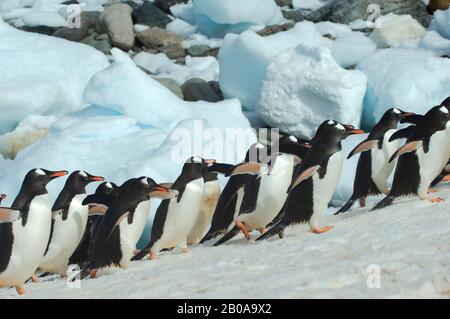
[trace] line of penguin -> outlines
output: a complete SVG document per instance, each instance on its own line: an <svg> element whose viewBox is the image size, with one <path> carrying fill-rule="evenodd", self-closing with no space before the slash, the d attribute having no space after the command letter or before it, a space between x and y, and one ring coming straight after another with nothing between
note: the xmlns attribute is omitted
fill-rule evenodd
<svg viewBox="0 0 450 319"><path fill-rule="evenodd" d="M352 134L364 134L362 130L329 119L321 124L310 142L301 141L293 136L284 136L267 148L258 142L250 147L243 162L232 165L192 156L186 161L178 178L172 183L159 184L145 176L131 179L119 186L81 170L72 172L68 177L54 204L50 206L46 185L54 179L67 175L68 171L51 171L39 168L27 172L17 196L10 207L0 207L0 287L15 287L19 294L25 294L25 283L29 281L37 282L48 274L58 274L64 279L69 265L78 264L81 269L81 278L95 278L99 269L111 266L126 268L130 261L144 258L155 259L161 251L169 251L179 246L186 253L188 245L208 243L221 236L212 246L221 245L241 232L250 241L250 231L260 231L257 241L277 235L283 239L286 227L299 223L308 223L312 232L319 234L329 231L333 226L319 226L320 215L326 210L339 181L343 164L341 141ZM416 194L420 199L438 202L443 200L429 196L432 186L443 180L449 182L450 134L450 96L440 105L432 108L424 115L408 113L396 108L388 109L367 137L352 150L348 158L360 153L355 176L353 193L350 199L336 214L347 212L357 200L362 208L368 196L383 194L387 196L371 209L379 209L392 204L396 197ZM149 217L151 198L162 198L155 215L149 243L140 251L135 248ZM86 194L86 186L93 182L102 182L91 196ZM218 173L229 177L224 189L219 188ZM394 178L390 190L387 181L395 167ZM409 123L407 127L398 130L399 123ZM6 195L1 194L0 203Z"/></svg>

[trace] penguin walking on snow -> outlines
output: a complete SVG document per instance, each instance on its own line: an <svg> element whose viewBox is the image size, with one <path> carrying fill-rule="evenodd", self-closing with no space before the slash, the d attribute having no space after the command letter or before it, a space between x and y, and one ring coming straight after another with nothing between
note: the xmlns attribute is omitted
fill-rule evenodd
<svg viewBox="0 0 450 319"><path fill-rule="evenodd" d="M295 170L293 179L288 191L288 196L283 206L281 214L276 223L264 234L260 236L257 240L267 239L277 234L282 238L284 234L284 229L291 224L308 222L311 229L314 233L322 233L331 229L331 226L320 227L317 225L320 215L325 211L330 200L337 186L341 173L343 161L341 141L348 136L352 134L360 134L365 133L361 130L357 130L352 125L344 125L332 120L321 123L314 137L311 142L311 149L307 152L305 157Z"/></svg>
<svg viewBox="0 0 450 319"><path fill-rule="evenodd" d="M392 161L399 156L395 170L393 184L389 194L381 201L372 208L372 210L383 208L392 204L396 197L412 195L418 195L420 199L435 202L444 201L440 198L433 198L428 194L428 190L432 182L442 171L448 161L449 156L448 152L449 148L450 126L450 114L447 108L443 106L434 107L424 115L421 121L414 126L404 145L396 151L390 160Z"/></svg>
<svg viewBox="0 0 450 319"><path fill-rule="evenodd" d="M226 233L228 229L239 212L240 207L244 196L244 187L254 174L259 174L259 167L252 173L248 171L246 175L240 168L246 163L261 163L263 158L267 159L267 149L260 143L254 143L248 150L245 158L243 162L236 165L216 163L209 168L210 171L217 171L229 178L219 197L212 219L210 228L200 242L202 244L217 237L221 234Z"/></svg>
<svg viewBox="0 0 450 319"><path fill-rule="evenodd" d="M122 268L127 268L131 258L136 251L136 244L140 237L145 226L146 221L145 216L149 216L147 210L149 210L148 201L152 198L169 198L175 196L175 193L160 185L150 178L145 177L131 179L127 181L119 187L117 196L111 195L101 195L97 194L88 196L83 202L84 205L91 205L108 207L106 211L95 229L88 251L88 261L82 267L81 279L90 274L91 278L95 278L98 269L110 266L118 266Z"/></svg>
<svg viewBox="0 0 450 319"><path fill-rule="evenodd" d="M197 243L202 239L208 229L207 228L211 223L214 211L217 205L221 190L218 178L218 171L210 171L209 167L215 163L215 161L209 160L203 160L203 170L204 190L202 202L199 214L196 221L187 238L187 244L189 245Z"/></svg>
<svg viewBox="0 0 450 319"><path fill-rule="evenodd" d="M19 294L25 294L24 284L34 273L38 267L44 255L50 234L52 216L46 186L49 182L56 178L67 175L67 171L50 171L42 169L33 169L27 173L22 184L20 191L10 208L0 207L0 288L10 286L14 286Z"/></svg>
<svg viewBox="0 0 450 319"><path fill-rule="evenodd" d="M69 259L69 264L76 264L80 265L87 261L87 257L89 245L93 237L96 228L107 209L107 207L101 206L89 205L89 214L87 224L83 236L78 245L76 249L72 255ZM118 190L119 187L114 183L110 182L102 182L97 188L95 192L96 195L111 195L115 197L117 196Z"/></svg>
<svg viewBox="0 0 450 319"><path fill-rule="evenodd" d="M385 112L381 119L373 128L367 138L356 146L348 155L348 159L361 152L357 165L353 188L353 194L346 204L335 214L343 213L349 210L355 201L359 200L360 206L365 208L365 203L366 197L373 195L378 195L382 193L387 195L389 192L387 181L391 173L395 166L395 161L389 162L390 158L400 146L400 140L396 139L392 141L389 140L396 131L398 123L402 120L415 114L405 112L396 108L391 108Z"/></svg>
<svg viewBox="0 0 450 319"><path fill-rule="evenodd" d="M245 185L244 191L244 195L239 214L234 220L235 226L218 241L213 246L217 246L231 239L241 230L245 237L250 240L250 231L257 230L263 235L266 231L266 226L276 217L286 200L288 187L291 185L294 168L301 160L305 155L309 147L304 144L299 144L297 139L293 136L284 137L271 147L271 160L267 172L253 176L249 182Z"/></svg>
<svg viewBox="0 0 450 319"><path fill-rule="evenodd" d="M39 266L39 271L56 273L65 278L69 259L77 247L85 231L88 218L88 207L81 204L86 197L86 187L89 183L103 181L104 177L94 176L84 171L74 171L68 178L62 190L58 196L52 208L52 224L50 236L44 257Z"/></svg>

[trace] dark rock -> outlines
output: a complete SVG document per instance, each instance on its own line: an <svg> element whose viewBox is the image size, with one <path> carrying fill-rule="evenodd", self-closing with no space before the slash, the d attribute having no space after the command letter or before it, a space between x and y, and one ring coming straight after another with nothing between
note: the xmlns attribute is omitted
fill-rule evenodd
<svg viewBox="0 0 450 319"><path fill-rule="evenodd" d="M205 80L194 78L189 80L181 87L185 101L193 101L191 102L200 101L217 102L223 100L211 87Z"/></svg>
<svg viewBox="0 0 450 319"><path fill-rule="evenodd" d="M170 59L175 59L184 58L186 55L187 54L185 49L178 45L170 44L158 48L158 51L165 54Z"/></svg>
<svg viewBox="0 0 450 319"><path fill-rule="evenodd" d="M334 0L334 1L310 13L306 13L300 10L292 11L283 11L284 17L296 22L306 20L315 22L328 21L347 24L352 21L359 19L367 20L371 14L367 12L368 5L372 4L379 5L381 10L381 14L385 15L392 12L399 15L404 14L409 14L427 28L431 20L431 16L426 11L424 3L420 0Z"/></svg>
<svg viewBox="0 0 450 319"><path fill-rule="evenodd" d="M60 4L64 5L79 4L78 0L71 0L63 2Z"/></svg>
<svg viewBox="0 0 450 319"><path fill-rule="evenodd" d="M288 7L292 8L292 2L294 1L290 0L275 0L276 4L281 7L283 7L288 6Z"/></svg>
<svg viewBox="0 0 450 319"><path fill-rule="evenodd" d="M181 3L186 3L189 1L187 0L156 0L154 3L155 7L156 6L163 11L167 13L170 13L170 7L176 4Z"/></svg>
<svg viewBox="0 0 450 319"><path fill-rule="evenodd" d="M111 46L110 40L108 35L106 34L101 34L99 35L94 33L82 40L81 43L88 45L104 53L105 54L110 54Z"/></svg>
<svg viewBox="0 0 450 319"><path fill-rule="evenodd" d="M441 58L443 58L450 59L450 56L448 55L442 55Z"/></svg>
<svg viewBox="0 0 450 319"><path fill-rule="evenodd" d="M280 25L274 25L268 26L256 32L258 34L261 36L266 36L274 34L280 32L286 31L294 27L295 25L295 23L291 22Z"/></svg>
<svg viewBox="0 0 450 319"><path fill-rule="evenodd" d="M218 95L221 100L225 99L224 98L223 92L221 90L220 85L218 81L209 81L208 83L213 91Z"/></svg>
<svg viewBox="0 0 450 319"><path fill-rule="evenodd" d="M164 29L167 24L171 22L171 20L166 14L153 4L149 2L145 2L139 9L133 11L133 20L135 24L145 25L151 27L158 27Z"/></svg>
<svg viewBox="0 0 450 319"><path fill-rule="evenodd" d="M187 49L188 54L195 57L199 57L204 55L205 53L211 49L209 46L205 45L193 45Z"/></svg>
<svg viewBox="0 0 450 319"><path fill-rule="evenodd" d="M428 13L432 14L437 10L446 10L449 8L450 4L450 0L430 0L428 5L427 8Z"/></svg>
<svg viewBox="0 0 450 319"><path fill-rule="evenodd" d="M35 33L47 35L51 35L59 28L57 27L40 26L28 27L30 26L26 26L19 28L24 31Z"/></svg>

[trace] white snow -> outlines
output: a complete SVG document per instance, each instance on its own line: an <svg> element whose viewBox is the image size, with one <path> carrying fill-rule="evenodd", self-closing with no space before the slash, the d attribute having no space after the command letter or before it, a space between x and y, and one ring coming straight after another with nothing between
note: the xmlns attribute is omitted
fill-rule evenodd
<svg viewBox="0 0 450 319"><path fill-rule="evenodd" d="M84 105L83 100L83 92L87 83L95 73L108 66L108 60L102 53L88 46L52 37L20 31L4 23L0 20L0 79L0 107L2 114L0 121L0 133L4 133L13 129L22 120L31 114L56 115L81 109Z"/></svg>
<svg viewBox="0 0 450 319"><path fill-rule="evenodd" d="M305 224L286 228L286 237L282 240L276 238L261 242L247 242L241 234L226 244L218 247L193 246L189 253L183 254L178 250L160 254L159 260L131 262L128 269L106 269L99 272L97 279L82 280L80 288L69 288L64 280L56 279L50 281L26 285L27 293L24 297L18 297L14 289L0 289L0 298L203 298L448 298L450 293L450 273L448 217L449 203L432 204L414 199L402 199L390 207L370 214L367 209L355 209L343 215L323 217L321 225L335 225L333 229L322 235L311 234ZM438 195L449 199L450 190L448 185L441 185ZM262 281L264 289L259 289L254 285Z"/></svg>
<svg viewBox="0 0 450 319"><path fill-rule="evenodd" d="M434 30L438 32L443 36L448 39L450 39L450 9L448 9L444 11L442 10L436 10L433 15L433 19L431 22L430 26L430 30Z"/></svg>
<svg viewBox="0 0 450 319"><path fill-rule="evenodd" d="M387 14L389 15L381 16L375 21L375 28L370 35L370 38L376 43L379 48L395 47L400 45L402 42L417 38L421 38L426 34L426 30L422 25L409 15L398 15L391 13Z"/></svg>
<svg viewBox="0 0 450 319"><path fill-rule="evenodd" d="M248 0L244 1L238 0L229 0L225 1L219 0L197 0L193 2L193 10L196 23L200 32L210 37L215 36L222 37L227 33L239 33L253 26L260 25L270 25L277 24L283 21L284 19L281 13L281 9L276 4L274 0Z"/></svg>
<svg viewBox="0 0 450 319"><path fill-rule="evenodd" d="M179 3L174 5L170 7L170 11L174 17L179 18L190 24L194 25L195 23L195 19L193 9L193 5L192 0L190 0L186 3Z"/></svg>
<svg viewBox="0 0 450 319"><path fill-rule="evenodd" d="M363 58L369 55L375 51L377 47L375 43L370 39L361 33L355 32L348 35L344 35L338 38L333 42L332 53L334 58L339 65L345 68L356 65Z"/></svg>
<svg viewBox="0 0 450 319"><path fill-rule="evenodd" d="M278 55L276 59L272 61L267 70L261 91L261 97L256 110L259 116L272 127L277 127L282 131L302 138L311 139L317 128L324 120L331 119L359 127L364 95L366 90L366 76L361 71L342 69L333 58L329 49L325 48L317 48L299 45L297 48L288 50Z"/></svg>
<svg viewBox="0 0 450 319"><path fill-rule="evenodd" d="M194 34L197 28L195 25L192 25L180 19L176 19L171 22L167 24L166 28L167 30L183 37L183 38L187 38L191 35Z"/></svg>
<svg viewBox="0 0 450 319"><path fill-rule="evenodd" d="M437 32L433 30L432 31L428 31L422 39L419 45L423 48L434 52L439 55L450 54L450 40L443 37Z"/></svg>
<svg viewBox="0 0 450 319"><path fill-rule="evenodd" d="M293 0L292 3L294 9L307 9L313 11L318 9L327 4L331 2L331 0Z"/></svg>
<svg viewBox="0 0 450 319"><path fill-rule="evenodd" d="M413 49L386 49L380 50L365 58L358 64L357 68L365 73L368 79L366 96L364 100L364 109L362 123L365 127L372 127L388 108L397 107L421 114L425 113L430 107L440 104L444 99L450 95L450 59L440 58L430 51Z"/></svg>
<svg viewBox="0 0 450 319"><path fill-rule="evenodd" d="M194 78L200 78L206 81L214 81L218 80L219 70L219 63L215 58L210 56L206 57L195 57L187 56L185 65L178 64L168 59L166 55L161 53L157 54L153 54L145 52L141 52L134 57L133 60L137 65L149 71L157 77L174 79L181 87L187 80Z"/></svg>

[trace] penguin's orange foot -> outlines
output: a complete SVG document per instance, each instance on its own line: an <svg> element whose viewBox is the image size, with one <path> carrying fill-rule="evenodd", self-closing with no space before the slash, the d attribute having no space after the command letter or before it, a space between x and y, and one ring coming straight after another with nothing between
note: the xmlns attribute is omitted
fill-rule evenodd
<svg viewBox="0 0 450 319"><path fill-rule="evenodd" d="M450 180L450 174L448 175L446 175L443 179L444 182L449 182Z"/></svg>
<svg viewBox="0 0 450 319"><path fill-rule="evenodd" d="M39 281L38 277L36 275L32 275L31 278L32 282L34 283L38 283Z"/></svg>
<svg viewBox="0 0 450 319"><path fill-rule="evenodd" d="M18 288L20 287L16 287L16 290L19 295L24 295L26 293L25 288L22 287Z"/></svg>
<svg viewBox="0 0 450 319"><path fill-rule="evenodd" d="M152 252L150 252L149 256L148 254L148 258L149 260L153 260L157 259L157 257L156 253Z"/></svg>
<svg viewBox="0 0 450 319"><path fill-rule="evenodd" d="M311 230L313 233L319 234L324 233L332 229L335 226L325 226L323 227L312 227Z"/></svg>
<svg viewBox="0 0 450 319"><path fill-rule="evenodd" d="M97 277L97 270L93 270L92 272L91 270L90 277L92 279L98 278Z"/></svg>
<svg viewBox="0 0 450 319"><path fill-rule="evenodd" d="M443 202L445 200L442 198L437 197L439 198L432 198L431 197L430 202L435 203Z"/></svg>
<svg viewBox="0 0 450 319"><path fill-rule="evenodd" d="M258 232L259 231L261 235L267 232L267 229L264 227L260 228L258 228Z"/></svg>
<svg viewBox="0 0 450 319"><path fill-rule="evenodd" d="M428 191L428 193L437 193L438 191L438 190L431 188L429 188Z"/></svg>
<svg viewBox="0 0 450 319"><path fill-rule="evenodd" d="M239 229L240 228L244 235L247 239L247 240L251 240L251 237L248 231L243 223L239 221L236 221L236 225Z"/></svg>

